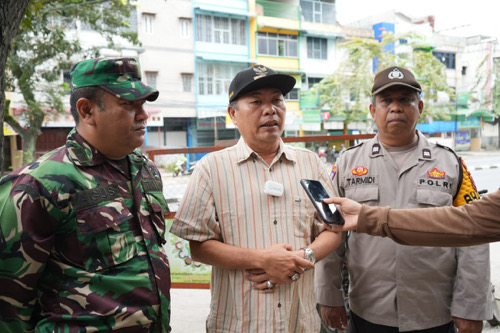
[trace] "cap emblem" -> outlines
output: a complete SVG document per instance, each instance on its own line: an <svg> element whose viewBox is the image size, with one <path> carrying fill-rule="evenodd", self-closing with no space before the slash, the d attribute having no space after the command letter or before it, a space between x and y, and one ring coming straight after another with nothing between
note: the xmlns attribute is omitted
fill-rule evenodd
<svg viewBox="0 0 500 333"><path fill-rule="evenodd" d="M389 71L388 78L391 79L402 79L404 78L404 74L397 68L394 68L390 73Z"/></svg>
<svg viewBox="0 0 500 333"><path fill-rule="evenodd" d="M256 80L260 78L264 77L268 74L267 72L267 68L263 66L255 66L254 65L253 70L255 73L255 75L253 79Z"/></svg>

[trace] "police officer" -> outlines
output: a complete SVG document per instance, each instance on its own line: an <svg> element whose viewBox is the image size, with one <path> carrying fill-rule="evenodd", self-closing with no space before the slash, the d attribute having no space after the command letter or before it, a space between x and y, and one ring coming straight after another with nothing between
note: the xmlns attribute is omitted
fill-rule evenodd
<svg viewBox="0 0 500 333"><path fill-rule="evenodd" d="M490 302L485 301L491 294L489 290L489 245L466 248L441 248L405 247L386 239L353 232L348 238L347 243L316 266L316 292L323 319L330 327L341 328L347 326L344 305L341 293L340 271L346 253L350 284L349 293L349 303L351 311L350 332L388 333L395 332L453 332L456 326L460 332L481 332L483 319L489 319L491 315ZM395 208L419 208L452 205L462 205L479 197L464 163L455 154L451 149L431 143L416 129L417 122L423 110L423 102L420 97L421 87L411 72L403 67L388 67L375 76L372 92L373 97L370 112L376 124L378 132L375 138L349 149L339 157L334 182L336 190L335 196L346 197L367 205L388 206Z"/></svg>
<svg viewBox="0 0 500 333"><path fill-rule="evenodd" d="M0 332L24 332L28 331L59 332L113 331L124 332L168 332L170 309L170 275L168 261L162 245L165 241L164 214L168 209L162 193L162 184L159 172L152 162L136 149L144 143L145 129L148 116L144 109L144 102L156 100L160 92L141 82L139 62L131 58L98 58L81 61L71 67L71 75L73 87L70 102L76 128L69 133L66 144L3 178L0 183Z"/></svg>

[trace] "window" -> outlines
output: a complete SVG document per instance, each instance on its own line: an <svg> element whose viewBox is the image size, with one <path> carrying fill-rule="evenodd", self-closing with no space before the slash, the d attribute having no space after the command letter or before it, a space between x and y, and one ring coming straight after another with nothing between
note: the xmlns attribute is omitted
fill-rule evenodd
<svg viewBox="0 0 500 333"><path fill-rule="evenodd" d="M327 39L323 38L309 37L307 37L307 52L308 58L317 59L327 59Z"/></svg>
<svg viewBox="0 0 500 333"><path fill-rule="evenodd" d="M147 33L153 33L153 26L155 15L153 14L144 13L143 16L144 28L144 32Z"/></svg>
<svg viewBox="0 0 500 333"><path fill-rule="evenodd" d="M211 43L235 45L246 45L246 21L244 20L225 17L212 16L200 14L196 14L196 41Z"/></svg>
<svg viewBox="0 0 500 333"><path fill-rule="evenodd" d="M192 90L192 84L193 74L187 73L183 73L181 74L183 87L183 92L191 92Z"/></svg>
<svg viewBox="0 0 500 333"><path fill-rule="evenodd" d="M285 96L285 100L294 101L298 101L299 99L299 89L294 88Z"/></svg>
<svg viewBox="0 0 500 333"><path fill-rule="evenodd" d="M146 70L145 75L146 83L150 86L155 89L157 89L157 78L158 74L157 72L147 71Z"/></svg>
<svg viewBox="0 0 500 333"><path fill-rule="evenodd" d="M272 33L262 32L258 32L258 55L265 55L287 57L297 57L298 53L298 44L296 35L288 35Z"/></svg>
<svg viewBox="0 0 500 333"><path fill-rule="evenodd" d="M467 73L467 66L462 66L462 70L461 73L462 75L466 75Z"/></svg>
<svg viewBox="0 0 500 333"><path fill-rule="evenodd" d="M181 18L179 19L180 25L180 36L183 38L188 38L190 37L190 33L191 19L187 18Z"/></svg>
<svg viewBox="0 0 500 333"><path fill-rule="evenodd" d="M454 53L442 52L433 52L433 55L438 59L445 65L447 69L455 69L455 55Z"/></svg>
<svg viewBox="0 0 500 333"><path fill-rule="evenodd" d="M310 22L320 23L334 25L336 24L336 16L335 1L313 0L300 0L301 12L304 20Z"/></svg>
<svg viewBox="0 0 500 333"><path fill-rule="evenodd" d="M323 78L308 77L308 89L311 89L312 88L314 84L319 83Z"/></svg>
<svg viewBox="0 0 500 333"><path fill-rule="evenodd" d="M240 71L247 67L243 65L227 65L211 63L200 63L197 68L198 72L198 89L200 95L216 95L227 96L230 83L234 76Z"/></svg>

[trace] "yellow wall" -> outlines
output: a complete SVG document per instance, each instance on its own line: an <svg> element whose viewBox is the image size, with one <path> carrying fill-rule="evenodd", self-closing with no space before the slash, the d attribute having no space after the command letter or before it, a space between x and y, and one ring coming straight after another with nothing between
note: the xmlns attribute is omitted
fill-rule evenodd
<svg viewBox="0 0 500 333"><path fill-rule="evenodd" d="M257 56L257 63L263 64L276 70L285 71L291 71L296 72L299 68L299 62L298 58L273 57L267 56Z"/></svg>

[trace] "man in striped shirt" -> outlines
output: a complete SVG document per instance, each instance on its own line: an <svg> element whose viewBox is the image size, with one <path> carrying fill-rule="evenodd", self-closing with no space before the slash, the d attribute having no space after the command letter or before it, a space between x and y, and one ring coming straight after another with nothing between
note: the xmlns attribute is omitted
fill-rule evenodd
<svg viewBox="0 0 500 333"><path fill-rule="evenodd" d="M312 205L298 182L303 178L320 180L329 192L333 192L329 171L314 152L305 149L286 146L281 139L286 111L284 96L295 86L295 79L288 75L278 74L273 70L260 65L255 65L238 73L230 84L228 112L242 137L235 146L207 155L198 162L171 228L171 232L189 241L193 260L212 265L210 312L207 321L207 332L319 332L320 326L313 286L314 261L322 259L340 244L340 234L325 230Z"/></svg>

